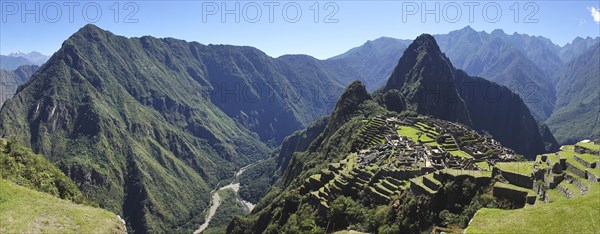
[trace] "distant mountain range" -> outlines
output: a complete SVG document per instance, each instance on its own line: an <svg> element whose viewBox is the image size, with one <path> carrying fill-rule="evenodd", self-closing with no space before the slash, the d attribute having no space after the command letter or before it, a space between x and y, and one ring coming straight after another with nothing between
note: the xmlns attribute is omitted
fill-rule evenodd
<svg viewBox="0 0 600 234"><path fill-rule="evenodd" d="M4 55L0 55L0 69L5 70L14 70L23 65L35 65L40 66L46 62L50 57L35 51L28 53L24 53L19 51L17 52L13 52L6 56Z"/></svg>
<svg viewBox="0 0 600 234"><path fill-rule="evenodd" d="M596 139L600 137L600 44L595 44L568 63L558 76L557 89L557 100L553 114L546 122L558 140L565 143L572 144L585 138Z"/></svg>
<svg viewBox="0 0 600 234"><path fill-rule="evenodd" d="M286 108L289 112L283 116L273 116L265 118L269 111L253 112L255 105L266 106L263 99L262 104L240 105L235 107L236 98L227 98L221 91L230 91L235 89L246 90L253 95L266 95L274 88L272 84L278 80L263 79L263 83L255 83L250 86L236 86L231 83L219 83L211 93L219 93L220 97L211 99L228 114L251 130L257 132L262 140L270 141L271 146L279 144L285 136L296 130L305 127L314 120L327 114L345 86L354 80L361 80L370 92L382 86L390 75L402 53L412 41L383 37L364 44L337 56L322 61L306 55L287 55L272 59L263 53L261 61L271 61L268 66L280 76L292 77L282 84L288 87L313 87L308 89L297 89L291 93L281 93L283 89L275 92L280 97L289 97L309 104L315 111L301 111L303 104L290 102L282 105L297 106ZM559 109L555 104L561 103L558 84L559 78L568 63L600 41L600 38L575 38L572 42L560 47L545 37L514 33L510 35L501 30L495 30L490 33L474 31L470 26L445 34L434 35L441 49L450 59L453 65L472 75L479 76L499 84L506 86L521 97L533 115L537 120L544 121ZM2 58L5 70L15 70L20 64L43 64L49 57L36 52L26 53L16 52ZM588 135L574 135L571 140L581 140ZM287 118L292 121L268 122L275 119ZM287 124L265 128L264 125L277 125L277 122L286 122ZM574 143L563 138L558 137L559 143ZM314 77L310 79L298 79L293 77L302 77L306 75ZM310 83L314 81L321 82L320 86ZM292 69L281 69L279 64ZM317 99L326 100L322 105ZM315 69L311 72L307 72L306 68ZM242 107L242 112L238 111L238 107ZM298 85L291 83L304 83Z"/></svg>
<svg viewBox="0 0 600 234"><path fill-rule="evenodd" d="M0 107L8 99L12 97L15 93L18 87L26 82L39 68L38 66L34 65L21 65L17 69L13 71L7 70L0 70Z"/></svg>
<svg viewBox="0 0 600 234"><path fill-rule="evenodd" d="M490 33L474 31L470 26L447 34L434 35L440 48L457 68L465 70L468 74L482 77L494 82L505 86L519 95L537 120L544 121L557 111L554 104L561 103L564 95L559 95L559 86L560 74L564 73L567 66L573 59L591 48L596 44L600 42L600 38L575 38L573 42L561 47L553 43L547 38L516 33L509 35L500 30L495 30ZM371 74L361 79L370 91L382 85L392 72L394 64L401 55L403 50L411 41L384 37L366 43L341 55L330 58L326 61L344 60L351 64L359 64L353 66L357 74ZM574 139L582 140L590 136L589 135L573 135ZM559 136L558 141L562 143L574 143L571 141L567 142ZM394 48L399 50L388 50L380 48ZM578 76L572 79L583 79ZM578 110L587 113L585 109ZM368 67L360 64L367 64L368 60Z"/></svg>

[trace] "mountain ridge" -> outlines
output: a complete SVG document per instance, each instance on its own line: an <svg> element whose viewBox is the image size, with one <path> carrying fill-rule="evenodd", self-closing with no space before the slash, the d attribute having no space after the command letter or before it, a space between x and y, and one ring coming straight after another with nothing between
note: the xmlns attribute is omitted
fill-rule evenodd
<svg viewBox="0 0 600 234"><path fill-rule="evenodd" d="M598 92L600 85L598 78L600 63L600 43L597 43L582 54L574 58L567 65L566 69L560 74L557 87L558 91L557 96L559 96L553 115L548 119L547 123L559 141L564 144L571 144L584 139L600 137L600 107L600 96Z"/></svg>
<svg viewBox="0 0 600 234"><path fill-rule="evenodd" d="M101 206L125 217L129 230L144 232L168 230L183 226L199 216L202 208L207 207L210 190L221 180L229 178L237 168L262 158L268 154L269 149L258 137L234 121L212 104L199 84L176 60L175 53L165 49L181 44L169 39L161 40L149 38L130 39L118 36L89 24L66 40L59 51L25 84L20 86L14 98L8 100L0 112L0 133L32 148L36 153L42 153L78 184L83 193Z"/></svg>

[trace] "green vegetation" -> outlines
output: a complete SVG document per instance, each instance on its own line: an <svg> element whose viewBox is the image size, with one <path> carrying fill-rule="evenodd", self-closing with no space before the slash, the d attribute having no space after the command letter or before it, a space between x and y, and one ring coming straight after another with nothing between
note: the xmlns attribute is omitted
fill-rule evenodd
<svg viewBox="0 0 600 234"><path fill-rule="evenodd" d="M36 155L29 149L24 147L13 141L0 138L0 177L22 186L38 191L47 193L60 198L70 200L77 203L83 203L83 197L77 186L54 165L41 155Z"/></svg>
<svg viewBox="0 0 600 234"><path fill-rule="evenodd" d="M339 231L333 233L335 234L365 234L365 233L352 230L347 230L349 231Z"/></svg>
<svg viewBox="0 0 600 234"><path fill-rule="evenodd" d="M467 176L475 178L491 177L492 173L491 171L482 171L468 170L448 169L444 169L440 172L446 174L451 175L454 177L463 176Z"/></svg>
<svg viewBox="0 0 600 234"><path fill-rule="evenodd" d="M576 143L576 145L590 149L596 151L600 151L600 145L598 144L596 144L592 142L580 142Z"/></svg>
<svg viewBox="0 0 600 234"><path fill-rule="evenodd" d="M473 126L477 126L475 130L489 132L493 137L504 145L529 158L534 158L537 154L546 152L546 147L553 149L557 147L556 141L551 137L543 137L541 128L535 120L530 110L519 96L505 87L479 77L470 76L465 72L452 67L450 60L439 48L434 37L425 34L416 38L407 50L412 53L405 53L396 66L386 84L381 90L382 96L396 89L400 93L405 104L404 109L414 110L420 114ZM444 99L429 99L425 98L427 90L432 90L441 86L451 87L443 91ZM543 89L537 94L549 94L545 91L552 91L553 87L544 76L537 76L540 80L539 84L544 83ZM500 98L492 103L486 102L485 89L494 89ZM538 100L543 101L544 111L548 113L552 111L553 99L546 99L547 95L542 95ZM510 69L512 75L507 76L505 80L511 80L521 76L520 69ZM520 84L523 80L515 80ZM523 130L515 132L515 129ZM527 72L536 72L532 70Z"/></svg>
<svg viewBox="0 0 600 234"><path fill-rule="evenodd" d="M574 150L574 146L572 145L567 145L562 147L560 152L559 153L562 158L566 158L567 160L571 161L575 155L580 158L587 162L592 163L598 161L600 161L600 156L593 155L589 154L584 154L576 153Z"/></svg>
<svg viewBox="0 0 600 234"><path fill-rule="evenodd" d="M470 155L462 151L458 150L449 150L448 152L453 155L456 156L463 158L473 158Z"/></svg>
<svg viewBox="0 0 600 234"><path fill-rule="evenodd" d="M474 163L478 166L484 170L490 170L492 169L488 162L482 161L484 162L480 162Z"/></svg>
<svg viewBox="0 0 600 234"><path fill-rule="evenodd" d="M568 199L556 189L550 189L546 191L547 196L549 197L549 201L552 202L566 200Z"/></svg>
<svg viewBox="0 0 600 234"><path fill-rule="evenodd" d="M466 228L469 222L475 213L479 210L486 207L499 207L494 197L488 194L476 194L473 198L469 204L459 213L453 213L447 209L439 212L439 216L442 220L442 224L449 226L456 225L462 229Z"/></svg>
<svg viewBox="0 0 600 234"><path fill-rule="evenodd" d="M274 188L259 203L251 215L235 218L228 227L227 232L234 233L252 233L256 232L273 233L283 232L290 233L332 232L342 230L351 230L373 233L406 233L430 230L433 225L460 227L464 228L477 210L483 207L507 207L497 203L490 186L478 186L477 184L488 184L492 179L492 171L485 171L446 169L416 178L400 180L394 178L418 171L404 171L393 166L394 161L393 157L380 156L369 163L358 163L357 152L367 148L362 148L365 139L370 142L372 138L365 138L365 132L372 134L367 137L377 138L380 132L372 129L382 129L383 115L387 114L367 98L357 98L350 93L357 91L355 86L342 96L350 97L350 101L342 99L336 109L323 133L312 141L309 147L302 152L295 152L289 162L289 166ZM429 144L439 144L433 140L438 134L431 127L419 122L413 127L400 127L397 131L418 141L420 137L427 140ZM418 185L430 196L417 196L407 187ZM443 143L447 147L457 147L451 140L446 139ZM363 99L362 103L353 101ZM351 116L348 121L344 116ZM417 162L423 166L424 162Z"/></svg>
<svg viewBox="0 0 600 234"><path fill-rule="evenodd" d="M600 44L596 44L590 47L566 65L564 71L557 75L556 94L557 100L555 104L555 109L552 115L546 122L559 143L562 144L573 144L584 139L600 139L600 119L597 117L600 112L600 95L598 91L600 84L597 74L600 74Z"/></svg>
<svg viewBox="0 0 600 234"><path fill-rule="evenodd" d="M592 233L597 231L595 216L600 215L600 184L591 182L568 170L562 172L562 175L579 181L580 185L565 179L556 186L567 191L570 195L562 194L558 188L546 188L547 200L551 203L538 202L533 206L525 206L525 208L515 210L483 209L478 211L466 232L471 233L548 233L552 232L571 233ZM581 169L586 168L574 159L574 155L580 155L573 152L574 146L563 146L558 154L546 154L553 166L561 158L571 165ZM522 162L520 163L497 163L496 167L505 170L515 172L524 172L525 168L531 168L531 162ZM531 190L523 188L510 184L496 182L494 186L520 191L528 193L528 197L537 195ZM587 194L583 194L580 186L587 189ZM544 167L545 162L537 165ZM589 155L580 158L595 157ZM538 185L543 181L537 181ZM537 160L541 159L540 155ZM552 176L551 174L544 177Z"/></svg>
<svg viewBox="0 0 600 234"><path fill-rule="evenodd" d="M371 119L367 121L362 130L361 136L363 143L360 148L367 148L376 145L385 143L385 136L390 129L385 128L383 119L377 117Z"/></svg>
<svg viewBox="0 0 600 234"><path fill-rule="evenodd" d="M351 152L362 143L361 130L366 123L361 120L372 118L385 112L378 104L371 100L363 86L359 83L348 88L337 105L324 130L320 136L314 139L307 151L294 153L284 175L277 184L280 188L275 187L261 201L255 208L256 213L250 216L236 218L228 228L228 232L237 233L259 232L278 233L299 228L307 232L315 227L312 222L319 227L315 231L327 227L326 217L321 216L313 218L307 218L317 214L313 206L309 205L308 196L316 195L301 195L299 189L302 185L311 175L322 174L321 178L332 171L326 170L330 163L339 162L346 159L350 164L354 164ZM330 194L331 190L335 190L337 185L328 183L319 189L318 193L324 196ZM301 224L302 217L306 217L306 225ZM351 175L347 170L342 169L342 174ZM329 209L333 207L331 203L323 205ZM338 224L335 229L340 230L344 228Z"/></svg>
<svg viewBox="0 0 600 234"><path fill-rule="evenodd" d="M347 81L343 71L328 72L309 56L285 56L275 59L253 48L216 45L209 46L172 39L118 37L89 24L68 39L43 69L6 104L0 113L0 133L42 153L79 184L85 196L115 212L124 215L132 232L166 232L170 230L187 231L208 205L210 189L231 176L238 168L267 157L271 146L277 145L289 134L328 112L338 94L330 91ZM434 225L465 227L466 223L480 207L497 207L488 187L476 187L483 177L491 179L491 172L452 170L441 171L447 178L439 181L431 174L414 179L413 183L442 195L418 197L405 190L410 183L385 177L388 167L382 163L358 167L351 153L384 142L383 136L389 129L382 127L382 114L389 114L378 101L393 100L399 112L406 110L466 124L489 132L500 141L529 157L555 145L551 138L544 146L543 132L518 96L507 89L455 69L440 50L431 35L421 35L411 46L384 88L371 97L360 81L353 82L342 95L328 120L319 122L313 131L300 131L287 138L280 149L280 157L271 157L249 168L247 174L237 178L245 184L239 193L254 203L264 196L253 216L232 218L243 209L230 192L221 191L225 206L219 210L208 232L322 233L345 229L381 233L418 232L428 231ZM9 170L2 176L28 186L74 200L82 196L69 191L74 183L56 182L60 175L53 166L48 174L37 168L50 163L22 158L22 153L7 154L2 162ZM458 157L469 158L452 139L434 141L441 132L419 121L412 127L400 127L396 132L431 146L440 146ZM464 83L475 84L475 87L498 88L502 100L492 103L477 103L485 99L466 93ZM422 99L423 92L441 85L451 87L443 100ZM251 96L252 102L240 102L239 98L219 95L237 85ZM317 191L302 192L307 182L320 183ZM352 182L352 196L345 195L343 187ZM270 91L269 98L264 98L263 88ZM543 99L544 111L548 110L548 100ZM515 165L499 165L513 171ZM22 166L32 168L23 175ZM511 69L510 77L519 77ZM385 198L374 203L373 197ZM306 89L317 93L305 94ZM232 225L224 227L233 218ZM421 168L426 162L418 161ZM344 157L347 164L342 168Z"/></svg>
<svg viewBox="0 0 600 234"><path fill-rule="evenodd" d="M118 218L116 214L100 209L73 203L69 201L60 199L50 195L25 188L8 181L0 179L0 233L126 233L125 226Z"/></svg>
<svg viewBox="0 0 600 234"><path fill-rule="evenodd" d="M507 189L519 191L527 193L529 195L535 195L534 191L529 189L523 188L512 184L499 182L494 183L494 187L504 188Z"/></svg>
<svg viewBox="0 0 600 234"><path fill-rule="evenodd" d="M415 177L417 178L410 179L410 183L413 184L414 184L424 190L425 190L428 195L432 195L438 192L425 185L423 179L424 181L424 176L419 176L421 177Z"/></svg>
<svg viewBox="0 0 600 234"><path fill-rule="evenodd" d="M427 136L424 132L412 127L404 126L400 126L397 130L398 134L411 138L413 141L418 142L419 138L422 142L432 143L435 143L435 140Z"/></svg>
<svg viewBox="0 0 600 234"><path fill-rule="evenodd" d="M0 135L15 139L20 144L42 153L76 183L85 197L111 211L124 216L131 232L164 232L180 228L198 216L208 206L210 191L220 181L231 178L237 169L268 156L271 149L260 139L276 139L278 134L288 134L300 127L305 120L295 121L292 113L278 113L296 109L270 103L262 107L271 109L263 111L249 105L238 104L235 108L225 110L224 106L232 107L218 95L210 96L209 84L216 84L213 88L234 87L228 82L240 72L247 74L251 72L224 68L234 67L255 70L253 66L236 66L234 61L249 61L242 55L255 56L256 50L234 47L218 48L173 39L139 38L120 37L89 24L70 37L52 57L13 98L7 101L0 112ZM227 114L234 113L264 113L278 117L284 127L274 124L263 129L282 129L273 136L253 132ZM209 72L203 62L214 64L232 73L218 75ZM242 111L240 106L249 107L258 112ZM212 61L199 60L199 56ZM260 118L250 114L248 118ZM226 54L215 55L217 51Z"/></svg>
<svg viewBox="0 0 600 234"><path fill-rule="evenodd" d="M496 165L494 166L503 171L511 172L516 174L527 175L525 176L531 175L533 168L534 161L528 161L526 162L501 162L494 164Z"/></svg>
<svg viewBox="0 0 600 234"><path fill-rule="evenodd" d="M600 215L600 187L596 184L591 190L589 194L571 199L559 199L550 203L537 205L514 210L488 209L482 209L476 213L474 218L467 230L467 233L554 233L558 232L563 233L594 233L598 231L598 226L597 219Z"/></svg>
<svg viewBox="0 0 600 234"><path fill-rule="evenodd" d="M1 233L25 233L32 232L55 233L84 233L88 232L101 233L125 233L125 225L118 219L116 214L101 209L74 203L90 204L83 197L75 184L60 170L41 155L34 154L30 149L26 148L11 140L0 139L0 229Z"/></svg>
<svg viewBox="0 0 600 234"><path fill-rule="evenodd" d="M0 108L6 100L6 99L12 97L16 91L18 87L26 82L39 68L38 66L30 65L22 65L17 68L13 72L11 68L11 70L0 70L0 90L2 90L0 97ZM18 58L8 57L3 56L0 63L2 64L0 67L3 67L5 60L16 59ZM21 59L20 56L18 59Z"/></svg>
<svg viewBox="0 0 600 234"><path fill-rule="evenodd" d="M276 179L277 162L275 161L276 157L272 157L267 159L260 161L246 169L237 179L241 184L240 189L238 192L241 198L254 204L258 203L261 198L267 193L271 186L271 185L275 183Z"/></svg>

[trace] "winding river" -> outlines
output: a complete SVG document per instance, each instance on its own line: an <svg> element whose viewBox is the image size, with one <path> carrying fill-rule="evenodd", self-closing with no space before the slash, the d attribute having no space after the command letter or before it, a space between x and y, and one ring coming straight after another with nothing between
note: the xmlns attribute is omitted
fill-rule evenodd
<svg viewBox="0 0 600 234"><path fill-rule="evenodd" d="M239 175L241 175L246 169L255 164L250 164L240 169L235 173L234 177L231 182L231 183L214 190L211 192L212 196L210 207L206 216L204 223L200 225L198 229L194 231L194 234L198 234L203 232L207 228L209 224L222 202L222 199L218 192L222 190L229 189L233 190L237 194L240 187L240 183L234 183ZM251 212L255 205L249 202L240 199L238 194L237 198L245 205L249 212Z"/></svg>

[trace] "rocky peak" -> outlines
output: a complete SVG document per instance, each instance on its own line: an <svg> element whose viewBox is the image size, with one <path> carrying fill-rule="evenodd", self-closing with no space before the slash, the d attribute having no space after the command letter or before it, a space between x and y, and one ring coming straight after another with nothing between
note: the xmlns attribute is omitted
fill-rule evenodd
<svg viewBox="0 0 600 234"><path fill-rule="evenodd" d="M400 94L410 107L421 114L432 115L446 120L460 122L470 126L469 115L463 102L456 91L454 76L455 70L448 58L442 53L433 36L427 34L423 34L415 39L413 43L407 48L383 90L387 92L395 89L401 92Z"/></svg>

